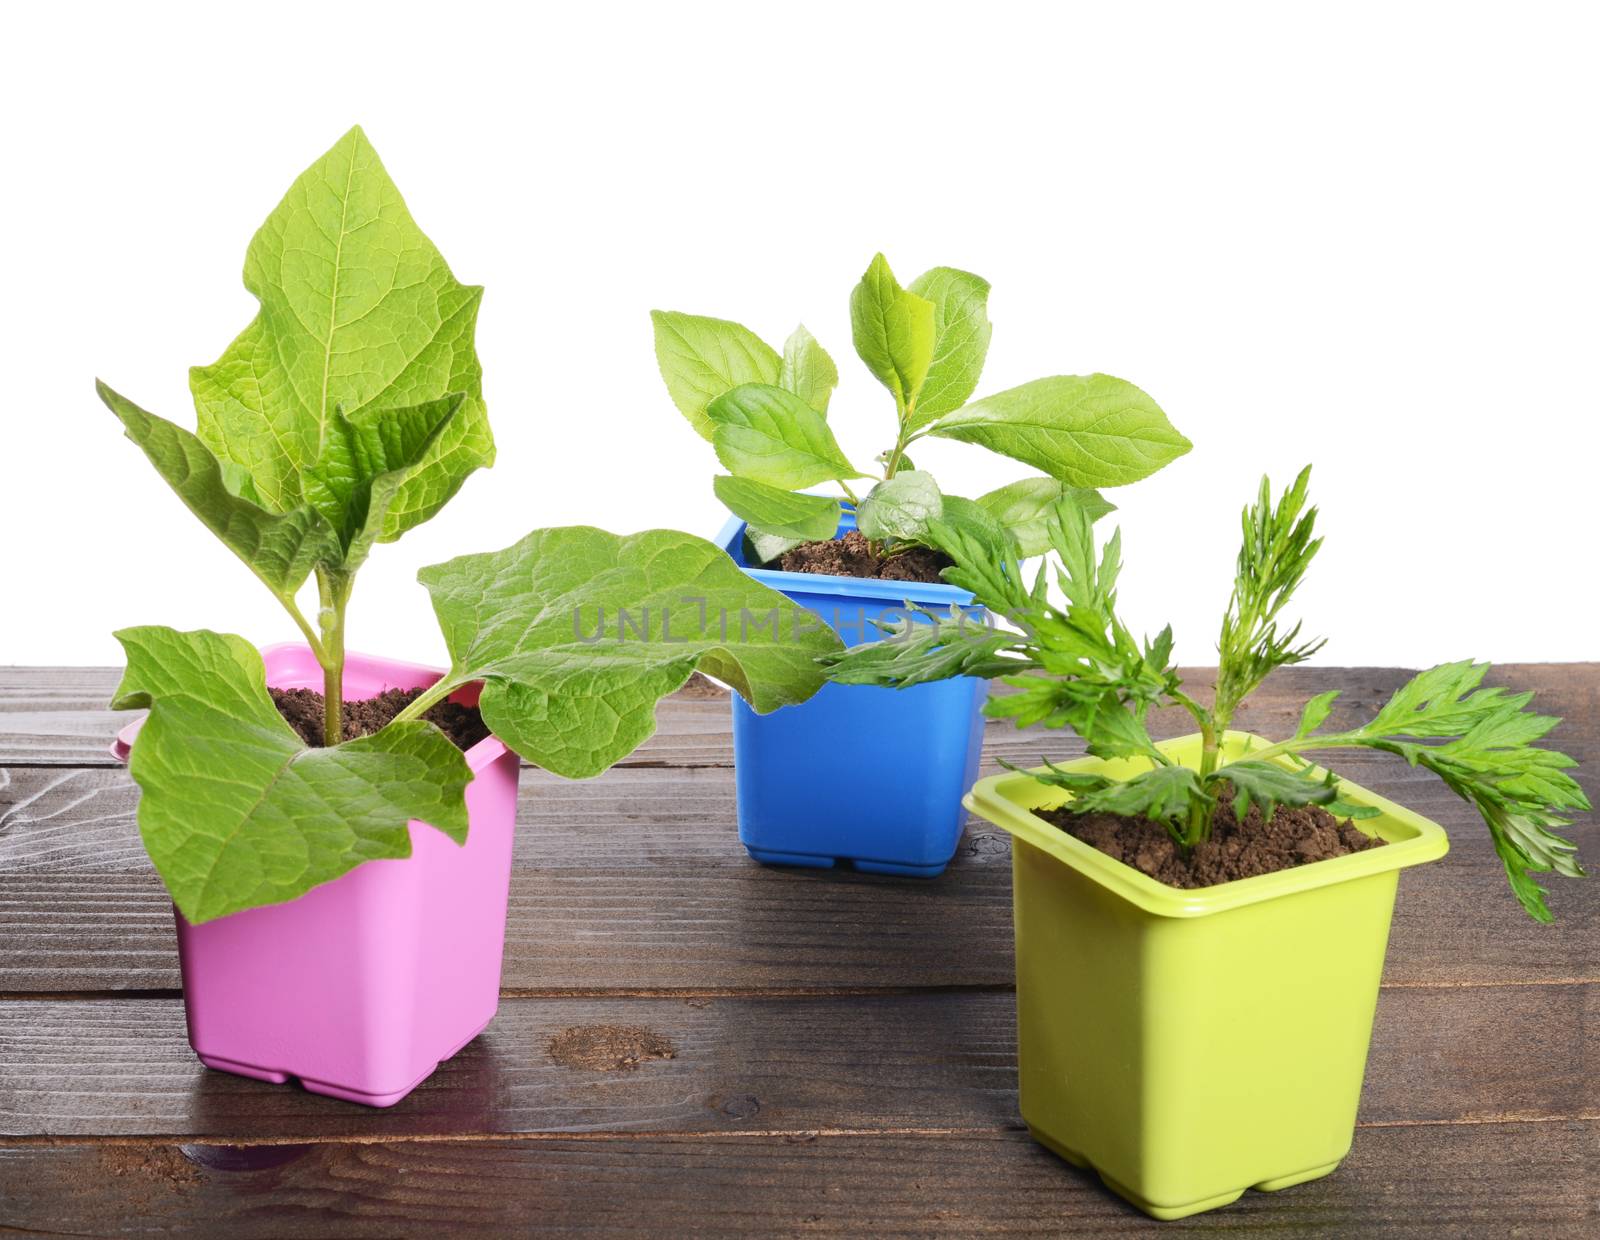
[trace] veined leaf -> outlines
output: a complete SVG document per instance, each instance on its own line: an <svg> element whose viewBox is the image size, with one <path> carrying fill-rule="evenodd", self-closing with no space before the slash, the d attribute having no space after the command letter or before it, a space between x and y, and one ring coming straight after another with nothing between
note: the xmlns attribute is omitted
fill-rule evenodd
<svg viewBox="0 0 1600 1240"><path fill-rule="evenodd" d="M707 405L725 393L743 384L777 384L783 364L778 354L750 330L735 322L669 311L651 311L657 361L672 400L704 439L713 439L714 422L707 416Z"/></svg>
<svg viewBox="0 0 1600 1240"><path fill-rule="evenodd" d="M1067 500L1084 510L1092 523L1115 510L1115 506L1107 501L1096 490L1068 486L1053 478L1025 478L980 496L975 502L990 512L1015 538L1022 557L1027 558L1044 554L1050 548L1049 525L1051 513L1061 501Z"/></svg>
<svg viewBox="0 0 1600 1240"><path fill-rule="evenodd" d="M975 540L988 549L991 557L996 563L1019 556L1018 546L1012 535L987 508L975 501L952 495L945 495L939 520L944 527L958 531Z"/></svg>
<svg viewBox="0 0 1600 1240"><path fill-rule="evenodd" d="M1174 429L1154 400L1131 383L1103 374L1039 379L971 403L939 419L931 426L930 434L978 444L1036 467L1070 486L1088 488L1126 484L1140 480L1190 450L1191 443Z"/></svg>
<svg viewBox="0 0 1600 1240"><path fill-rule="evenodd" d="M745 478L717 476L713 484L716 495L734 514L769 535L806 541L812 541L832 538L837 530L840 518L839 500L830 497L799 494Z"/></svg>
<svg viewBox="0 0 1600 1240"><path fill-rule="evenodd" d="M1331 690L1317 695L1308 701L1303 709L1302 716L1295 733L1297 740L1308 736L1324 723L1332 711L1334 702L1341 695L1341 690Z"/></svg>
<svg viewBox="0 0 1600 1240"><path fill-rule="evenodd" d="M735 475L783 489L797 489L830 480L842 480L862 475L844 456L824 418L797 395L769 384L746 384L720 395L707 406L706 413L715 428L713 440L720 462Z"/></svg>
<svg viewBox="0 0 1600 1240"><path fill-rule="evenodd" d="M912 541L924 539L929 521L937 519L942 512L943 500L933 476L923 471L901 470L891 479L879 483L862 499L857 511L857 528L867 538L874 541L885 539Z"/></svg>
<svg viewBox="0 0 1600 1240"><path fill-rule="evenodd" d="M1175 764L1155 766L1124 781L1109 783L1100 788L1081 791L1070 807L1079 812L1096 811L1138 818L1142 817L1165 824L1179 824L1187 816L1191 802L1210 799L1201 787L1197 773L1190 768Z"/></svg>
<svg viewBox="0 0 1600 1240"><path fill-rule="evenodd" d="M465 400L460 392L421 405L397 410L364 409L351 418L336 409L317 463L302 475L304 499L321 513L337 534L342 551L340 566L348 572L359 567L383 532L390 509L409 478L425 463L434 445L447 430Z"/></svg>
<svg viewBox="0 0 1600 1240"><path fill-rule="evenodd" d="M799 325L786 341L781 363L778 385L800 397L820 414L826 415L831 395L839 380L837 368L830 356L803 325Z"/></svg>
<svg viewBox="0 0 1600 1240"><path fill-rule="evenodd" d="M747 560L751 565L770 565L779 560L789 551L808 541L816 541L783 534L774 534L747 523L745 533Z"/></svg>
<svg viewBox="0 0 1600 1240"><path fill-rule="evenodd" d="M982 277L952 268L937 267L918 277L909 287L910 292L931 302L934 308L934 342L932 358L910 422L911 430L919 429L943 414L958 408L970 398L977 385L990 343L991 327L987 314L987 299L991 285Z"/></svg>
<svg viewBox="0 0 1600 1240"><path fill-rule="evenodd" d="M913 410L932 363L935 343L934 305L926 299L901 288L882 254L876 255L851 296L851 319L855 348L867 367L891 393L902 411Z"/></svg>
<svg viewBox="0 0 1600 1240"><path fill-rule="evenodd" d="M337 555L337 543L333 530L317 511L303 503L284 513L272 513L233 493L225 483L221 465L211 451L192 433L142 409L97 380L99 398L121 419L128 437L138 446L191 511L279 597L292 598L319 560Z"/></svg>
<svg viewBox="0 0 1600 1240"><path fill-rule="evenodd" d="M216 363L190 371L202 439L242 480L237 489L273 511L291 511L303 497L303 474L316 463L338 408L353 419L463 393L461 408L400 487L386 510L380 540L392 541L439 510L474 469L493 463L494 449L481 394L481 371L472 342L482 289L458 284L437 249L420 230L359 126L349 132L297 180L251 242L245 264L245 286L261 301L260 313Z"/></svg>
<svg viewBox="0 0 1600 1240"><path fill-rule="evenodd" d="M807 699L823 683L816 657L842 648L838 638L810 613L751 579L712 543L676 531L656 530L625 537L581 526L538 530L500 552L465 556L421 570L451 654L450 682L484 681L479 708L493 733L525 757L562 776L581 778L597 774L632 751L654 731L655 702L682 685L697 668L737 691L760 713Z"/></svg>
<svg viewBox="0 0 1600 1240"><path fill-rule="evenodd" d="M119 631L129 663L112 708L150 708L131 755L129 771L141 790L138 818L144 844L181 913L194 924L241 910L291 900L373 858L405 858L412 852L408 821L418 818L463 843L469 826L463 791L472 776L463 755L434 725L419 721L392 723L378 733L326 749L308 749L281 717L267 692L262 658L243 638L205 631L185 632L154 626Z"/></svg>
<svg viewBox="0 0 1600 1240"><path fill-rule="evenodd" d="M1278 805L1329 805L1337 800L1339 788L1337 778L1329 771L1322 780L1312 776L1310 767L1286 768L1271 762L1242 759L1228 764L1213 774L1212 782L1231 781L1235 790L1233 805L1235 816L1242 820L1251 804L1259 805L1264 821L1270 821Z"/></svg>

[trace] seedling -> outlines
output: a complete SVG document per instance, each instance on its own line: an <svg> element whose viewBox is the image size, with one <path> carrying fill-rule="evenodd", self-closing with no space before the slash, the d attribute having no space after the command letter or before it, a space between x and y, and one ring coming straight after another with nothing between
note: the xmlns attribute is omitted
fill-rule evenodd
<svg viewBox="0 0 1600 1240"><path fill-rule="evenodd" d="M1171 660L1173 641L1170 625L1153 640L1136 641L1117 615L1115 586L1121 569L1119 530L1096 556L1091 514L1071 499L1057 503L1046 522L1065 610L1049 601L1047 564L1027 589L1014 551L944 522L930 525L930 535L955 561L944 577L973 593L978 603L1012 621L1021 632L977 625L965 616L931 617L933 624L901 623L889 639L825 657L835 682L903 687L960 675L1002 677L1016 692L988 700L987 713L1025 726L1071 727L1096 757L1148 759L1150 768L1123 782L1053 766L1035 778L1073 793L1071 809L1149 818L1186 850L1208 837L1218 799L1228 794L1240 819L1255 804L1269 820L1277 805L1320 805L1343 817L1368 817L1378 812L1341 801L1338 777L1317 778L1302 753L1355 746L1391 752L1436 775L1481 813L1515 894L1531 917L1551 920L1537 873L1583 876L1574 845L1550 829L1567 825L1564 814L1590 805L1569 771L1574 759L1533 745L1561 721L1528 710L1533 694L1481 687L1488 665L1466 661L1435 666L1401 687L1370 721L1354 727L1322 732L1340 691L1327 691L1308 700L1293 736L1223 763L1219 744L1241 702L1276 668L1303 662L1322 646L1279 619L1323 541L1314 535L1316 508L1306 506L1309 466L1274 503L1267 479L1243 514L1243 539L1230 600L1221 625L1215 697L1209 708L1187 694ZM1175 764L1156 747L1145 726L1151 707L1179 705L1193 716L1204 740L1198 770ZM1289 755L1294 770L1269 761Z"/></svg>
<svg viewBox="0 0 1600 1240"><path fill-rule="evenodd" d="M781 354L739 323L676 312L653 311L657 360L673 401L729 472L714 479L715 494L746 526L752 549L761 563L775 559L802 542L833 538L841 518L841 497L800 492L830 482L856 511L857 529L880 550L927 544L932 521L991 540L1013 539L1023 557L1046 550L1044 516L1065 496L1096 516L1114 509L1095 489L1137 482L1190 449L1151 397L1129 382L1103 374L1046 377L973 401L990 340L987 280L949 267L932 268L903 289L879 253L852 293L850 309L855 351L894 401L893 438L868 472L849 462L826 420L839 371L824 347L801 325L788 337ZM927 435L974 443L1044 471L970 500L943 492L931 474L914 467L908 450ZM863 495L851 484L860 478L873 480Z"/></svg>
<svg viewBox="0 0 1600 1240"><path fill-rule="evenodd" d="M249 245L244 280L262 309L216 363L190 371L198 435L147 412L101 383L97 391L178 496L255 574L292 619L324 671L324 748L307 748L279 715L267 691L260 654L240 636L143 626L118 632L129 662L113 707L151 709L131 757L143 841L179 908L192 923L293 898L371 858L410 856L409 818L422 819L462 843L468 830L463 791L472 776L460 751L421 715L453 691L482 681L480 708L488 728L525 758L565 777L592 776L626 755L654 731L654 704L703 667L763 711L807 699L822 683L813 659L839 643L794 615L781 596L754 583L708 541L662 529L623 538L589 526L536 530L503 551L462 557L421 570L450 653L450 671L377 733L345 741L341 712L347 611L357 573L375 544L393 541L438 512L472 472L494 460L473 336L482 289L460 284L418 225L359 127L346 135L297 180ZM314 625L297 600L313 574L318 588ZM744 614L775 618L769 626L736 624Z"/></svg>

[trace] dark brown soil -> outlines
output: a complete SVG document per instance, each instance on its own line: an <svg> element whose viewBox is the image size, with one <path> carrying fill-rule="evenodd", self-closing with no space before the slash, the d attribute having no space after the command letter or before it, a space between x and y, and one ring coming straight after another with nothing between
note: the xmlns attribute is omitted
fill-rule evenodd
<svg viewBox="0 0 1600 1240"><path fill-rule="evenodd" d="M377 732L420 695L422 690L391 689L373 698L346 702L342 712L343 739L348 740ZM324 694L310 689L272 689L270 693L280 713L307 745L315 748L323 745ZM465 751L489 735L478 709L447 701L436 704L421 717L436 725L459 748Z"/></svg>
<svg viewBox="0 0 1600 1240"><path fill-rule="evenodd" d="M942 584L941 570L954 562L941 552L926 547L914 546L885 555L874 551L865 537L853 529L840 538L804 543L783 555L776 566L785 571L876 579Z"/></svg>
<svg viewBox="0 0 1600 1240"><path fill-rule="evenodd" d="M1066 808L1038 811L1045 820L1112 857L1168 885L1185 889L1201 888L1273 872L1383 846L1387 841L1364 834L1349 819L1341 821L1320 806L1277 807L1269 824L1263 822L1259 807L1252 805L1241 823L1235 816L1227 794L1214 813L1211 837L1184 856L1163 826L1150 820L1095 812L1077 814Z"/></svg>
<svg viewBox="0 0 1600 1240"><path fill-rule="evenodd" d="M649 1029L637 1026L592 1025L568 1028L550 1037L546 1051L554 1061L565 1066L594 1071L636 1071L642 1060L665 1060L677 1057L675 1047L669 1039Z"/></svg>

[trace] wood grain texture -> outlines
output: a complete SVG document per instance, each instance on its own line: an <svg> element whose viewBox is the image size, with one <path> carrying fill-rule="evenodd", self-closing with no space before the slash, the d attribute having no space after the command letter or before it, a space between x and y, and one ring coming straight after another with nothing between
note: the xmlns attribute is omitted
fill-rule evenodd
<svg viewBox="0 0 1600 1240"><path fill-rule="evenodd" d="M234 1151L169 1145L0 1148L0 1230L79 1235L255 1238L550 1235L877 1236L1169 1236L1269 1234L1286 1238L1383 1235L1408 1238L1515 1235L1561 1240L1592 1237L1599 1222L1600 1123L1363 1128L1347 1161L1329 1177L1275 1194L1250 1193L1225 1210L1163 1225L1146 1218L1020 1134L750 1137L733 1139L625 1137L588 1141L359 1143Z"/></svg>
<svg viewBox="0 0 1600 1240"><path fill-rule="evenodd" d="M545 990L1006 985L1012 975L1009 836L973 820L950 871L933 881L760 867L749 860L738 843L731 771L718 768L616 771L576 784L531 769L523 773L504 976L508 988ZM0 992L176 988L178 979L168 901L137 840L137 790L122 770L0 769L0 981ZM1556 924L1542 927L1528 919L1506 890L1503 869L1475 812L1431 776L1390 755L1354 751L1338 754L1338 769L1355 780L1442 823L1452 836L1447 858L1404 874L1392 930L1387 981L1394 985L1600 980L1600 882L1556 880L1549 883Z"/></svg>
<svg viewBox="0 0 1600 1240"><path fill-rule="evenodd" d="M1009 855L1004 833L971 823L951 872L932 882L759 867L737 845L726 701L699 689L663 702L657 736L622 768L582 785L524 771L501 1012L492 1028L393 1110L378 1112L202 1069L186 1045L169 907L137 841L134 787L104 749L123 719L101 708L117 678L112 669L0 669L0 995L0 1084L0 1233L304 1236L450 1234L1113 1234L1271 1231L1281 1235L1593 1235L1600 1221L1600 883L1552 882L1556 926L1536 927L1517 909L1476 816L1432 779L1384 755L1340 753L1341 773L1444 824L1452 854L1403 878L1354 1152L1334 1177L1177 1224L1155 1225L1026 1139L1016 1117ZM1396 669L1285 669L1239 714L1238 727L1282 734L1314 692L1344 686L1334 726L1366 718L1409 673ZM1579 758L1592 796L1600 757L1600 665L1498 668L1494 680L1540 690L1540 709L1568 717L1553 742ZM572 1060L552 1038L575 1027L644 1027L673 1054L608 1072ZM1076 738L989 725L985 767L1076 756ZM1191 730L1170 711L1153 721L1158 736ZM1593 823L1573 828L1587 855Z"/></svg>
<svg viewBox="0 0 1600 1240"><path fill-rule="evenodd" d="M379 1112L202 1068L186 1044L181 1000L155 998L0 1002L0 1138L95 1135L288 1140L620 1131L698 1133L1000 1129L1016 1126L1014 1002L1005 992L946 992L825 997L507 999L489 1030L396 1107ZM1600 985L1389 990L1381 996L1361 1115L1366 1123L1600 1119ZM569 1028L640 1027L672 1046L672 1058L644 1060L631 1070L597 1071L556 1054L550 1040Z"/></svg>

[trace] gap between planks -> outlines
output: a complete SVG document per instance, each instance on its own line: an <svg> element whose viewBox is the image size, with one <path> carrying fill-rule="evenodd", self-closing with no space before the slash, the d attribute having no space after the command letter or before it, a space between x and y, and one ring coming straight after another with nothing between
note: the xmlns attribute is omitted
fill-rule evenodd
<svg viewBox="0 0 1600 1240"><path fill-rule="evenodd" d="M679 1000L741 998L779 999L788 998L874 998L916 995L1014 993L1015 985L1009 983L966 983L917 986L764 987L654 988L535 988L501 987L500 999L648 999ZM0 1002L86 1002L132 1000L181 1000L183 991L177 988L59 991L0 991ZM1556 987L1600 985L1600 977L1571 976L1551 978L1381 982L1382 990L1443 990Z"/></svg>
<svg viewBox="0 0 1600 1240"><path fill-rule="evenodd" d="M912 1138L927 1139L964 1139L1024 1134L1028 1129L1020 1124L985 1127L924 1127L772 1129L711 1132L693 1131L642 1132L631 1130L573 1133L545 1132L500 1133L312 1134L242 1138L226 1134L176 1135L11 1135L0 1137L0 1148L42 1147L46 1148L212 1146L236 1147L389 1145L442 1143L471 1144L617 1143L638 1141L738 1143L765 1140L804 1142L832 1139ZM1357 1120L1355 1130L1447 1128L1578 1123L1600 1125L1600 1113L1571 1116L1522 1115L1512 1113L1494 1116L1428 1120Z"/></svg>

